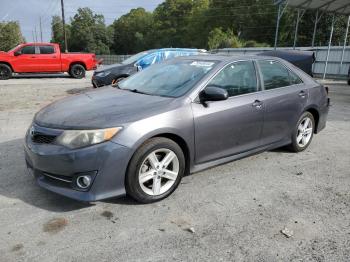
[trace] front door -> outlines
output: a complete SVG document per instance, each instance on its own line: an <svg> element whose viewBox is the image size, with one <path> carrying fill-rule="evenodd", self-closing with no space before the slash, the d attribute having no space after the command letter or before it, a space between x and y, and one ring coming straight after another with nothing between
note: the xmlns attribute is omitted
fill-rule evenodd
<svg viewBox="0 0 350 262"><path fill-rule="evenodd" d="M258 90L257 77L255 67L253 61L240 61L228 65L222 70L209 82L207 86L213 86L226 89L230 97L226 100L222 101L209 102L205 105L193 102L192 107L194 116L195 134L196 162L198 164L247 151L255 148L260 145L260 138L263 122L263 105L258 101Z"/></svg>
<svg viewBox="0 0 350 262"><path fill-rule="evenodd" d="M19 55L13 57L12 64L16 72L23 73L37 72L37 63L36 59L37 57L35 45L26 45L19 50Z"/></svg>

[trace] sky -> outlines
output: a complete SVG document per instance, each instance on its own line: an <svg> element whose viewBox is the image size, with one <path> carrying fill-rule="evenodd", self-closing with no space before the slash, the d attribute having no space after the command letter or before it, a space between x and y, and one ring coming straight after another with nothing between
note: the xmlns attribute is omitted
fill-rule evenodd
<svg viewBox="0 0 350 262"><path fill-rule="evenodd" d="M19 21L23 35L25 36L27 42L33 42L33 32L36 28L38 42L40 39L40 35L39 30L40 26L40 16L42 21L43 42L49 42L51 38L51 19L53 15L61 15L61 0L0 0L0 21ZM133 8L142 7L149 11L153 11L162 0L64 0L66 22L69 22L69 17L73 17L78 7L89 7L96 13L103 14L107 25L112 23L117 18L131 10Z"/></svg>

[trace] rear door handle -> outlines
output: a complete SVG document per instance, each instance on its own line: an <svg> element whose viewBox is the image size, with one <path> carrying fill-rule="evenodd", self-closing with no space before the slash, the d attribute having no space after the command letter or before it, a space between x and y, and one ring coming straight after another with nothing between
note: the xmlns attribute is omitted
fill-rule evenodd
<svg viewBox="0 0 350 262"><path fill-rule="evenodd" d="M262 109L263 103L263 102L259 100L255 100L252 105L254 107L259 110Z"/></svg>
<svg viewBox="0 0 350 262"><path fill-rule="evenodd" d="M298 95L300 96L298 97L305 98L307 95L308 94L304 91L300 91Z"/></svg>

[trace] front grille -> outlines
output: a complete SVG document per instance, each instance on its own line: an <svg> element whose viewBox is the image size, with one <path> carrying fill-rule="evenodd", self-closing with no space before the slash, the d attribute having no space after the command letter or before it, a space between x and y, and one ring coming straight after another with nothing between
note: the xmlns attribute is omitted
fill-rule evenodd
<svg viewBox="0 0 350 262"><path fill-rule="evenodd" d="M53 142L56 138L58 136L47 135L39 133L34 133L32 136L32 140L34 143L41 144L49 144L53 143Z"/></svg>

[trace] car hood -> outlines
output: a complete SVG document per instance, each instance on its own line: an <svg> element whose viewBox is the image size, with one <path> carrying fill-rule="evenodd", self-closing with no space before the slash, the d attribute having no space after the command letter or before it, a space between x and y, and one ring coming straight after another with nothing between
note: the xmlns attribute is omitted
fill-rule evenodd
<svg viewBox="0 0 350 262"><path fill-rule="evenodd" d="M71 96L55 102L47 106L37 113L34 119L35 123L41 126L58 129L95 129L120 126L129 123L158 114L169 110L175 99L171 98L147 95L135 93L110 87L103 90L94 91L83 94Z"/></svg>
<svg viewBox="0 0 350 262"><path fill-rule="evenodd" d="M96 74L97 73L109 70L110 71L115 72L113 71L118 71L125 68L130 67L130 65L120 64L114 64L110 65L104 65L95 70Z"/></svg>

